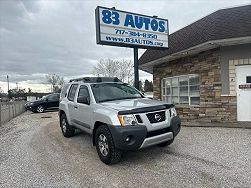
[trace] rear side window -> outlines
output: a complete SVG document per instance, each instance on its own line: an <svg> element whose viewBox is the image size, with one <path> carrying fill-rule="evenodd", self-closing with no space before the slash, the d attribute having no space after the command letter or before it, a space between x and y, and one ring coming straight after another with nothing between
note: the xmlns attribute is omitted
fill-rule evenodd
<svg viewBox="0 0 251 188"><path fill-rule="evenodd" d="M67 97L69 101L74 101L75 94L78 86L78 84L73 84L73 86L72 84L68 94L68 97Z"/></svg>
<svg viewBox="0 0 251 188"><path fill-rule="evenodd" d="M70 84L65 84L62 89L61 92L60 97L62 98L66 97L67 91L68 88Z"/></svg>

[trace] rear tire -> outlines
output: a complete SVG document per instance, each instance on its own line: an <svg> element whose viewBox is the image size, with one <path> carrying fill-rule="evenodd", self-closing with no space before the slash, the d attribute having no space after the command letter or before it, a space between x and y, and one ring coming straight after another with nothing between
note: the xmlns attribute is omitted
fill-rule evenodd
<svg viewBox="0 0 251 188"><path fill-rule="evenodd" d="M158 146L163 147L171 145L173 143L174 139L171 140L158 144Z"/></svg>
<svg viewBox="0 0 251 188"><path fill-rule="evenodd" d="M68 138L74 136L75 132L75 129L71 126L69 124L67 118L65 114L62 114L60 117L60 125L63 136Z"/></svg>
<svg viewBox="0 0 251 188"><path fill-rule="evenodd" d="M41 105L40 105L36 107L36 112L39 113L43 113L45 110L43 106Z"/></svg>
<svg viewBox="0 0 251 188"><path fill-rule="evenodd" d="M122 151L115 148L115 146L112 135L109 129L106 125L102 125L98 127L95 133L95 143L97 152L101 161L108 165L114 164L120 161L122 155Z"/></svg>

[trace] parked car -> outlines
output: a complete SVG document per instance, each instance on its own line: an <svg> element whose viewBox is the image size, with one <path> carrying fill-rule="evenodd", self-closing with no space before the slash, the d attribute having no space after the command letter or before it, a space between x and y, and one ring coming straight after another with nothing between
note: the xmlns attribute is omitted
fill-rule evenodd
<svg viewBox="0 0 251 188"><path fill-rule="evenodd" d="M62 89L61 100L59 106L59 113L60 125L62 132L65 137L69 137L73 136L76 128L80 129L92 135L93 145L95 145L98 154L101 160L106 164L112 164L119 161L124 150L136 150L154 145L166 146L172 143L180 130L181 124L181 120L177 115L173 104L168 104L160 101L147 98L139 91L130 85L121 82L116 78L89 78L85 78L72 80Z"/></svg>
<svg viewBox="0 0 251 188"><path fill-rule="evenodd" d="M50 94L45 96L38 100L32 102L28 102L25 104L25 108L28 110L31 110L32 112L43 113L45 110L50 109L55 109L59 107L59 102L60 94L58 93L53 93L55 94Z"/></svg>

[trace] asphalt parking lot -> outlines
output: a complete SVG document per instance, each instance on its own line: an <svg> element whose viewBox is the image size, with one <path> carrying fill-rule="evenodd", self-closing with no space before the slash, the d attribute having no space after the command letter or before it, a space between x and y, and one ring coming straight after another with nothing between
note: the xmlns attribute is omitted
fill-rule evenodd
<svg viewBox="0 0 251 188"><path fill-rule="evenodd" d="M0 187L109 187L251 187L251 129L217 128L187 127L183 127L180 133L173 144L168 147L162 148L156 146L133 152L127 152L120 163L110 166L103 164L99 159L95 149L92 145L92 141L90 136L84 133L80 132L75 136L71 138L64 138L60 131L58 123L57 112L52 112L40 114L35 114L28 112L14 119L0 128Z"/></svg>

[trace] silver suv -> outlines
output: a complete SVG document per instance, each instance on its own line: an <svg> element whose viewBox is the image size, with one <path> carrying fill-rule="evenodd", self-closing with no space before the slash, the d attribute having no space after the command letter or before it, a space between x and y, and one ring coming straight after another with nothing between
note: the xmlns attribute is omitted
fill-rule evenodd
<svg viewBox="0 0 251 188"><path fill-rule="evenodd" d="M179 133L181 122L173 105L164 103L160 101L154 100L144 97L144 95L133 87L120 81L116 78L98 77L75 79L66 84L62 90L60 97L59 111L60 125L62 132L65 137L69 137L73 136L76 128L80 129L92 135L93 145L96 146L97 152L101 160L106 164L113 164L120 160L122 152L126 150L136 150L154 145L166 146L171 144L174 140L175 136Z"/></svg>

